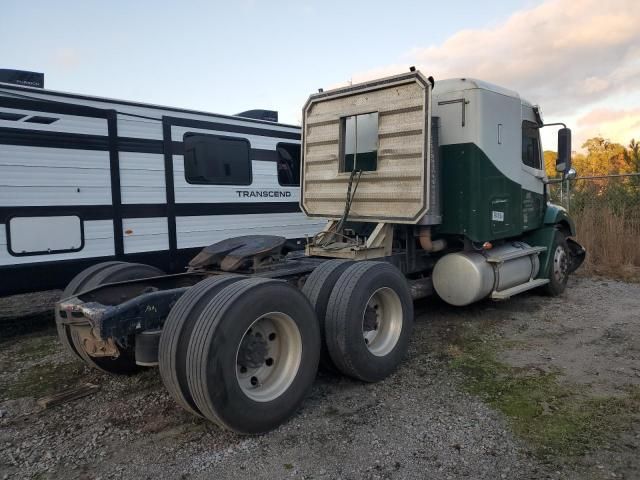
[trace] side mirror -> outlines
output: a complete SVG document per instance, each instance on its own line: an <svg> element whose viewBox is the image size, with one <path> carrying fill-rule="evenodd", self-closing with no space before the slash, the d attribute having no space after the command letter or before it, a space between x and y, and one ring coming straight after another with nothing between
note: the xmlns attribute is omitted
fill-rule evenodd
<svg viewBox="0 0 640 480"><path fill-rule="evenodd" d="M565 175L565 179L568 180L572 180L576 178L577 174L576 170L574 168L570 168L566 173Z"/></svg>
<svg viewBox="0 0 640 480"><path fill-rule="evenodd" d="M571 169L571 130L567 128L561 128L558 132L558 154L556 162L556 171L565 174Z"/></svg>

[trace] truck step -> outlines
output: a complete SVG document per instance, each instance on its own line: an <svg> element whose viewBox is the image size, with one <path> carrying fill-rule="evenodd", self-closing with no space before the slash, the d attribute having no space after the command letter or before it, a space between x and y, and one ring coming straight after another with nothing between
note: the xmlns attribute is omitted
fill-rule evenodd
<svg viewBox="0 0 640 480"><path fill-rule="evenodd" d="M491 298L495 300L504 300L510 298L510 297L531 289L536 288L549 283L549 279L534 279L522 284L500 291L492 291Z"/></svg>
<svg viewBox="0 0 640 480"><path fill-rule="evenodd" d="M537 247L532 247L520 249L519 250L502 255L496 256L490 256L485 260L490 263L503 263L507 261L526 256L533 255L537 255L547 250L547 248L539 246Z"/></svg>

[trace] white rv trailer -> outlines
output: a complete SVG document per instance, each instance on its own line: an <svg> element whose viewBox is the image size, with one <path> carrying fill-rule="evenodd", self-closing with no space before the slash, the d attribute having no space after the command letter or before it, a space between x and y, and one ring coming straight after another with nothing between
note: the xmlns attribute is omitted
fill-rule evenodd
<svg viewBox="0 0 640 480"><path fill-rule="evenodd" d="M229 237L255 233L281 235L298 244L324 227L323 220L306 218L299 208L300 128L271 121L223 115L45 90L0 82L0 295L61 287L88 265L112 259L151 264L167 272L178 272L204 246Z"/></svg>

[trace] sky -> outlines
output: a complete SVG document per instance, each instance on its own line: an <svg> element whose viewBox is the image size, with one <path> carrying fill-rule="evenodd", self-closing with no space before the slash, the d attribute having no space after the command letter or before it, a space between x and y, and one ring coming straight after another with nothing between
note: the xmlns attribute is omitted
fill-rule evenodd
<svg viewBox="0 0 640 480"><path fill-rule="evenodd" d="M0 31L0 67L45 72L45 88L228 114L255 108L278 109L281 121L299 125L302 106L310 92L405 71L412 65L434 78L471 77L489 81L519 92L526 99L541 106L546 122L563 121L574 131L574 147L579 147L585 139L598 134L625 144L632 138L640 139L640 0L517 0L436 2L405 0L383 1L286 0L188 1L1 0ZM556 150L554 132L543 128L543 148Z"/></svg>

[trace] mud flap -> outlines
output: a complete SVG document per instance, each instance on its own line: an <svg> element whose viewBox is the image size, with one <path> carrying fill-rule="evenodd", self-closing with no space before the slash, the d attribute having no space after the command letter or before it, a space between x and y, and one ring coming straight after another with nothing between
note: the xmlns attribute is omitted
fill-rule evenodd
<svg viewBox="0 0 640 480"><path fill-rule="evenodd" d="M567 238L567 244L569 248L571 257L571 263L569 267L568 273L570 274L577 270L584 261L586 256L586 251L584 247L583 247L574 240L570 238Z"/></svg>

